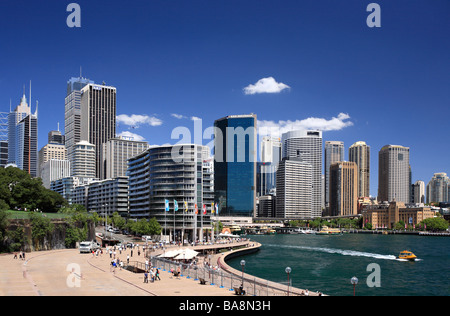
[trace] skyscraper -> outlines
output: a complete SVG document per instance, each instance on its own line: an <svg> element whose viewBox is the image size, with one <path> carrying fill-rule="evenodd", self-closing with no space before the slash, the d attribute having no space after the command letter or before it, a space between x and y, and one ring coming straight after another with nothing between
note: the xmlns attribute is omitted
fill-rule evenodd
<svg viewBox="0 0 450 316"><path fill-rule="evenodd" d="M116 136L116 88L111 86L91 84L91 83L84 86L81 90L81 140L87 141L95 146L96 152L96 161L95 166L97 178L101 178L101 153L103 149L103 144Z"/></svg>
<svg viewBox="0 0 450 316"><path fill-rule="evenodd" d="M298 158L303 162L311 164L312 168L312 206L311 213L312 217L322 217L322 211L321 206L323 192L322 194L322 131L313 131L299 130L297 131L292 131L282 134L282 152L283 158Z"/></svg>
<svg viewBox="0 0 450 316"><path fill-rule="evenodd" d="M356 163L352 162L345 162L344 161L333 163L330 167L330 171L329 190L330 194L329 201L329 215L334 216L356 215L357 211L358 169Z"/></svg>
<svg viewBox="0 0 450 316"><path fill-rule="evenodd" d="M20 121L16 126L16 138L15 155L16 163L17 167L23 170L28 172L32 177L37 177L38 169L38 124L37 109L35 114L30 114Z"/></svg>
<svg viewBox="0 0 450 316"><path fill-rule="evenodd" d="M410 152L410 148L396 145L386 145L379 151L379 170L378 193L378 201L398 201L406 203L410 202L410 191L411 187L410 178L410 166L409 162Z"/></svg>
<svg viewBox="0 0 450 316"><path fill-rule="evenodd" d="M414 203L425 203L425 185L424 181L420 181L420 180L413 183L411 191L412 191L412 195L411 202Z"/></svg>
<svg viewBox="0 0 450 316"><path fill-rule="evenodd" d="M370 197L370 147L366 143L362 141L358 141L352 145L349 149L349 161L357 163L358 169L358 197Z"/></svg>
<svg viewBox="0 0 450 316"><path fill-rule="evenodd" d="M16 159L16 146L18 142L16 134L16 128L17 124L23 120L27 116L31 114L31 109L28 105L27 100L24 93L19 104L14 111L10 111L8 115L8 163L17 164Z"/></svg>
<svg viewBox="0 0 450 316"><path fill-rule="evenodd" d="M218 203L220 216L256 216L256 181L257 133L256 129L257 125L257 118L255 114L248 115L232 115L219 119L214 122L215 131L214 140L215 159L214 163L215 179L215 202Z"/></svg>
<svg viewBox="0 0 450 316"><path fill-rule="evenodd" d="M431 180L429 182L427 186L427 203L436 202L446 202L450 201L449 192L450 180L446 173L440 172L442 173L435 173Z"/></svg>
<svg viewBox="0 0 450 316"><path fill-rule="evenodd" d="M283 218L309 218L313 217L312 213L313 199L313 190L312 183L313 171L312 164L303 161L299 158L291 157L287 157L280 161L277 173L276 182L277 186L276 209L276 217Z"/></svg>
<svg viewBox="0 0 450 316"><path fill-rule="evenodd" d="M281 142L279 138L264 136L261 142L261 162L257 162L257 195L262 196L276 193L276 173L281 156Z"/></svg>
<svg viewBox="0 0 450 316"><path fill-rule="evenodd" d="M72 162L72 156L73 148L75 144L81 141L81 90L85 85L89 84L93 84L94 82L88 79L80 77L78 78L71 78L67 83L67 91L65 99L65 143L69 160Z"/></svg>
<svg viewBox="0 0 450 316"><path fill-rule="evenodd" d="M325 205L327 209L329 205L329 186L330 188L329 181L330 167L333 163L338 162L344 161L344 142L338 141L325 141L325 158L324 162L325 166Z"/></svg>

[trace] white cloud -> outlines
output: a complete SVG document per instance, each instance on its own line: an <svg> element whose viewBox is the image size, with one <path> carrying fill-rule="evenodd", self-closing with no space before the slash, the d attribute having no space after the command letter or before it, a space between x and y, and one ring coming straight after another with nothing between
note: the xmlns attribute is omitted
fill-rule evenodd
<svg viewBox="0 0 450 316"><path fill-rule="evenodd" d="M350 117L348 114L343 113L339 113L339 115L328 120L324 118L320 118L312 117L301 120L292 121L290 120L284 121L282 120L277 122L264 120L262 121L258 121L258 133L261 135L270 135L276 137L280 137L284 133L295 130L309 130L332 131L336 131L351 126L353 126L353 122L349 121Z"/></svg>
<svg viewBox="0 0 450 316"><path fill-rule="evenodd" d="M159 119L155 117L151 117L147 115L139 115L133 114L130 116L125 114L121 114L116 117L117 123L122 123L129 126L132 126L136 128L142 125L158 126L162 125L162 120Z"/></svg>
<svg viewBox="0 0 450 316"><path fill-rule="evenodd" d="M279 83L272 77L267 77L269 78L264 78L260 79L257 83L248 85L248 86L243 89L245 94L248 95L258 94L265 93L279 93L283 90L285 89L289 89L291 88L287 85L283 83Z"/></svg>
<svg viewBox="0 0 450 316"><path fill-rule="evenodd" d="M181 119L186 118L185 116L180 114L172 113L171 116L177 118L177 119Z"/></svg>
<svg viewBox="0 0 450 316"><path fill-rule="evenodd" d="M124 131L116 135L119 136L127 138L132 138L132 140L137 141L143 141L146 139L142 136L128 131Z"/></svg>

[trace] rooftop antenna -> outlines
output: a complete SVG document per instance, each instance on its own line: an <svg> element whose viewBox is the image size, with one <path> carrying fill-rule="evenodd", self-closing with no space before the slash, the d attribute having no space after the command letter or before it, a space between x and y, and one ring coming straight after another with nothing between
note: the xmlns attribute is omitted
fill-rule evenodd
<svg viewBox="0 0 450 316"><path fill-rule="evenodd" d="M29 99L30 109L31 111L31 103L32 105L31 100L31 79L30 81L30 85L29 89L30 89L29 95Z"/></svg>
<svg viewBox="0 0 450 316"><path fill-rule="evenodd" d="M80 78L82 78L82 66L80 66Z"/></svg>
<svg viewBox="0 0 450 316"><path fill-rule="evenodd" d="M59 125L59 121L57 124L57 130L59 133L60 130Z"/></svg>

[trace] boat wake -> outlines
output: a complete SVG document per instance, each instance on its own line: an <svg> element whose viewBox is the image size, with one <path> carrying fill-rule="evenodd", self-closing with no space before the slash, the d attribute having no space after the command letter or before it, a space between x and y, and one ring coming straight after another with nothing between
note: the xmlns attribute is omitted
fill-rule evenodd
<svg viewBox="0 0 450 316"><path fill-rule="evenodd" d="M277 247L290 248L321 252L333 254L338 254L346 256L366 257L385 260L402 260L397 258L395 255L385 255L365 252L361 252L352 250L347 250L328 248L315 247L301 246L296 246L282 245L284 246L267 244L265 246Z"/></svg>

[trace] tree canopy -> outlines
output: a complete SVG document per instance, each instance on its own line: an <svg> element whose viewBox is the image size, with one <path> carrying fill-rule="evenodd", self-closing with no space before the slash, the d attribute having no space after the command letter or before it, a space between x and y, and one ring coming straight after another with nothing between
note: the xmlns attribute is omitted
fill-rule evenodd
<svg viewBox="0 0 450 316"><path fill-rule="evenodd" d="M42 184L41 178L32 178L27 172L15 167L10 167L6 168L0 168L0 209L35 210L46 212L57 212L62 206L67 205L67 201L58 193L45 188Z"/></svg>

